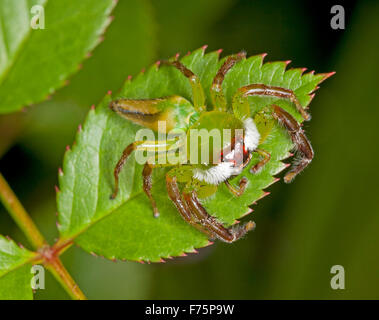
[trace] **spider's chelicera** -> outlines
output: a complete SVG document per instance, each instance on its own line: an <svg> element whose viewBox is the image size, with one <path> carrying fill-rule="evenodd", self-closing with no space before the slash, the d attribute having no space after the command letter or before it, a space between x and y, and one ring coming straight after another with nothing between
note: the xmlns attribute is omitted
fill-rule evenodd
<svg viewBox="0 0 379 320"><path fill-rule="evenodd" d="M217 238L226 242L232 242L240 238L256 225L252 221L227 228L213 216L209 215L199 200L199 196L209 196L217 191L217 186L223 182L235 197L243 195L249 180L241 176L238 187L233 186L228 180L241 174L244 167L248 165L255 151L262 159L250 169L251 175L259 172L270 159L271 154L259 147L268 135L259 133L257 124L268 121L277 121L287 130L299 154L298 158L284 178L285 183L291 182L311 161L313 157L312 147L297 120L282 108L273 104L254 114L254 119L250 115L249 96L270 96L290 100L305 120L309 120L310 116L300 104L293 91L285 88L258 84L249 84L238 89L232 99L232 108L228 108L222 85L225 75L238 61L247 58L243 52L228 57L215 76L210 91L212 102L212 108L207 108L203 89L198 77L178 60L163 62L178 69L189 81L192 88L193 104L181 96L172 96L154 99L118 99L110 102L110 108L121 116L152 130L159 132L158 122L165 121L166 130L184 130L186 137L185 142L187 149L186 158L179 164L166 163L162 164L156 161L159 152L145 162L143 170L143 189L151 203L155 218L160 214L151 192L152 184L152 170L156 167L169 166L173 167L166 173L166 183L168 195L185 221L189 223L212 238ZM114 170L115 188L111 198L113 199L118 195L119 174L127 159L132 152L137 150L146 151L158 148L167 156L178 142L178 138L173 137L165 140L136 141L126 147ZM221 139L221 147L216 149L209 141L202 140L194 153L193 146L192 133L200 131L212 132L217 131L221 132L226 129L231 131L230 139ZM205 162L198 158L202 153L206 143L209 161Z"/></svg>

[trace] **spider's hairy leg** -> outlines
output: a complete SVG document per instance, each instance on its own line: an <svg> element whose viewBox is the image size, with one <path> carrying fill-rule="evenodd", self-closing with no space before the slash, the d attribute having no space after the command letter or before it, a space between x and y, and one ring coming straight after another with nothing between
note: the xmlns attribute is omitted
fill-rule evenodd
<svg viewBox="0 0 379 320"><path fill-rule="evenodd" d="M159 217L159 211L155 200L153 196L152 195L151 191L153 184L152 177L153 169L156 168L170 167L174 166L174 164L168 163L159 163L159 157L163 152L166 158L170 150L168 151L162 150L164 151L159 151L152 156L153 157L148 158L146 163L145 164L142 172L143 182L143 189L149 200L153 209L153 214L155 218Z"/></svg>
<svg viewBox="0 0 379 320"><path fill-rule="evenodd" d="M292 140L300 154L299 160L294 164L289 172L285 175L284 180L287 183L291 182L295 177L298 174L305 169L312 160L314 156L313 149L310 142L306 136L299 123L292 116L277 105L272 105L273 110L272 114L275 119L286 128L291 137Z"/></svg>
<svg viewBox="0 0 379 320"><path fill-rule="evenodd" d="M159 212L157 207L156 202L152 195L151 191L152 185L152 173L154 165L151 164L147 162L144 166L142 174L143 178L143 189L145 193L148 197L150 201L153 211L154 217L158 217L159 216Z"/></svg>
<svg viewBox="0 0 379 320"><path fill-rule="evenodd" d="M248 105L247 100L247 96L271 96L290 100L295 106L297 110L302 116L306 120L310 120L311 116L307 113L301 105L296 96L292 90L280 87L264 85L265 84L249 84L251 85L244 86L238 89L233 98L233 109L237 116L241 117L241 114L244 114Z"/></svg>
<svg viewBox="0 0 379 320"><path fill-rule="evenodd" d="M256 174L254 173L258 173L264 166L264 165L268 163L271 158L271 154L268 152L259 148L253 151L256 152L261 156L264 158L251 168L250 172Z"/></svg>
<svg viewBox="0 0 379 320"><path fill-rule="evenodd" d="M205 209L200 203L195 191L190 192L182 194L185 200L190 209L197 218L202 226L214 237L226 242L230 243L235 241L239 239L244 236L247 232L251 230L255 227L255 223L252 220L242 225L226 228L215 218L211 216L207 213Z"/></svg>
<svg viewBox="0 0 379 320"><path fill-rule="evenodd" d="M199 78L193 72L183 65L180 61L177 60L173 61L164 61L161 63L172 66L178 69L183 75L189 79L190 84L192 88L193 100L194 107L196 111L200 113L204 111L206 111L205 100L205 96L204 91Z"/></svg>
<svg viewBox="0 0 379 320"><path fill-rule="evenodd" d="M231 193L232 193L237 197L241 196L244 193L247 186L248 180L246 177L242 177L239 182L239 187L237 188L230 184L229 180L225 180L225 184Z"/></svg>
<svg viewBox="0 0 379 320"><path fill-rule="evenodd" d="M172 176L169 171L166 175L166 185L168 194L171 200L172 201L182 217L185 221L207 235L210 239L212 236L212 234L201 226L199 225L199 221L193 214L190 209L188 205L183 199L180 192L178 185L176 176Z"/></svg>
<svg viewBox="0 0 379 320"><path fill-rule="evenodd" d="M119 175L128 158L132 152L136 150L147 151L155 151L157 147L159 151L160 150L167 150L172 147L172 145L177 141L173 140L173 141L168 140L166 141L136 141L128 145L124 150L121 157L117 163L114 170L115 185L113 194L109 197L112 199L115 199L118 193L119 189Z"/></svg>
<svg viewBox="0 0 379 320"><path fill-rule="evenodd" d="M181 96L174 95L169 97L150 99L135 99L121 98L111 101L109 107L121 117L155 131L159 131L159 122L165 122L166 131L169 131L175 128L182 128L187 126L191 115L195 112L194 108L190 102Z"/></svg>
<svg viewBox="0 0 379 320"><path fill-rule="evenodd" d="M242 52L228 57L218 71L216 75L213 80L211 88L211 96L214 108L214 110L223 111L227 111L227 105L225 97L222 89L222 85L225 76L230 69L238 62L246 57L246 52Z"/></svg>

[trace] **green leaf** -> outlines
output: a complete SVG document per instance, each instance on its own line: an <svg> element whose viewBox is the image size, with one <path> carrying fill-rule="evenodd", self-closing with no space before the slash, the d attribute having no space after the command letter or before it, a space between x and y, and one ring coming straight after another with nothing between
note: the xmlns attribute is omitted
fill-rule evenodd
<svg viewBox="0 0 379 320"><path fill-rule="evenodd" d="M120 191L118 197L111 201L109 197L113 190L113 170L124 148L133 141L139 126L125 120L110 111L109 102L117 97L140 98L153 98L176 94L191 100L191 88L186 78L173 68L154 65L144 73L139 74L135 80L126 82L120 93L113 97L107 95L96 109L90 111L82 130L78 133L75 146L65 154L63 169L59 178L61 190L58 194L59 228L63 240L72 239L85 250L113 259L122 259L156 261L173 256L177 256L208 244L207 238L194 228L184 222L169 199L165 188L164 169L154 170L153 194L162 215L157 219L153 218L151 206L142 189L142 166L136 163L132 156L120 175ZM291 140L281 127L276 125L263 147L272 154L272 159L261 173L253 176L245 170L244 175L251 178L248 189L242 197L236 199L221 186L215 196L203 201L208 211L230 225L249 210L248 206L264 195L263 189L275 181L274 176L286 166L280 161L288 156L292 146ZM294 69L285 72L286 63L280 62L262 64L263 55L251 57L235 66L226 76L223 86L229 101L236 89L250 83L264 83L293 89L304 107L312 100L309 95L327 75L309 73L302 76L303 69ZM214 76L224 60L220 61L217 52L205 54L203 47L180 60L199 76L206 92L208 104L210 100L209 90ZM256 98L253 113L269 103L275 102L301 120L289 103L270 98Z"/></svg>
<svg viewBox="0 0 379 320"><path fill-rule="evenodd" d="M119 1L112 13L114 20L107 30L105 39L93 52L91 58L83 62L83 68L70 79L70 85L59 90L52 98L28 110L26 114L27 122L21 138L21 143L34 153L36 157L56 167L61 163L62 156L67 144L74 139L75 131L79 124L85 117L91 104L100 102L107 91L119 89L126 77L125 73L131 74L139 72L142 68L154 61L156 48L155 41L155 23L153 14L148 1L144 0L129 0L127 1Z"/></svg>
<svg viewBox="0 0 379 320"><path fill-rule="evenodd" d="M0 114L20 110L23 106L38 102L44 99L58 88L64 85L66 78L77 70L80 62L85 58L86 54L98 44L102 33L110 22L109 14L115 4L114 0L93 1L89 0L78 1L74 0L56 0L52 1L44 0L1 0L0 6ZM30 12L33 5L40 5L44 7L45 29L31 29L31 20L35 14Z"/></svg>
<svg viewBox="0 0 379 320"><path fill-rule="evenodd" d="M31 264L28 263L35 258L36 254L18 246L11 240L7 239L0 235L0 300L11 299L33 299L31 284L31 280L33 275L31 272Z"/></svg>

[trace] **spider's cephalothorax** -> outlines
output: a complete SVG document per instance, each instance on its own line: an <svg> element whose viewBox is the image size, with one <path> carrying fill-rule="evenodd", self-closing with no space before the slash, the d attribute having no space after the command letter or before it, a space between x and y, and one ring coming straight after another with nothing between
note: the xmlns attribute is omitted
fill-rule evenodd
<svg viewBox="0 0 379 320"><path fill-rule="evenodd" d="M201 146L208 144L209 155L207 163L197 158L202 153L199 149L194 158L194 152L187 152L187 158L184 164L178 165L165 164L173 167L166 175L167 192L183 219L212 238L217 238L226 242L234 242L254 227L253 221L227 228L215 218L209 215L199 200L198 195L204 186L225 184L236 197L242 195L247 185L247 177L241 177L238 189L229 183L230 178L240 175L243 169L249 162L254 151L260 155L262 159L249 171L253 174L259 171L270 159L270 153L258 147L263 141L254 120L258 117L277 120L288 132L300 156L289 172L284 176L284 181L288 183L312 161L313 150L299 123L288 113L277 105L272 105L257 113L254 118L250 117L250 107L248 96L271 96L290 100L305 120L309 120L310 116L299 103L293 91L285 88L256 84L249 84L238 89L232 100L232 108L228 108L222 88L222 84L226 73L237 63L246 57L244 52L228 57L215 76L211 88L212 108L207 108L203 89L198 77L178 60L163 63L166 65L175 67L188 79L192 87L193 104L181 96L173 96L154 99L119 99L111 102L110 108L126 119L157 131L159 121L166 121L166 130L179 129L186 131L187 150L191 149L191 133L204 129L208 131L230 129L231 134L229 140L222 139L219 149L213 151L211 143L202 141ZM129 155L136 150L149 150L153 144L168 152L177 143L176 139L161 141L136 141L126 147L114 170L115 186L111 199L117 197L119 174ZM154 216L158 217L159 211L151 193L152 181L152 171L154 167L161 166L153 161L146 161L143 171L143 188L153 207Z"/></svg>

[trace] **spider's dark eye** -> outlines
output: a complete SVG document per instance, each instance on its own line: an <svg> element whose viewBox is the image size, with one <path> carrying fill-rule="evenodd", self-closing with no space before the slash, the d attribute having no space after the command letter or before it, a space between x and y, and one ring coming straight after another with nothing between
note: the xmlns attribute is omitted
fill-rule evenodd
<svg viewBox="0 0 379 320"><path fill-rule="evenodd" d="M243 167L244 167L249 163L251 158L251 154L247 148L246 147L244 143L243 146Z"/></svg>
<svg viewBox="0 0 379 320"><path fill-rule="evenodd" d="M249 162L251 158L251 154L250 153L245 146L243 140L239 140L234 142L231 147L230 150L224 150L221 154L221 161L224 162L232 162L234 167L245 167Z"/></svg>

